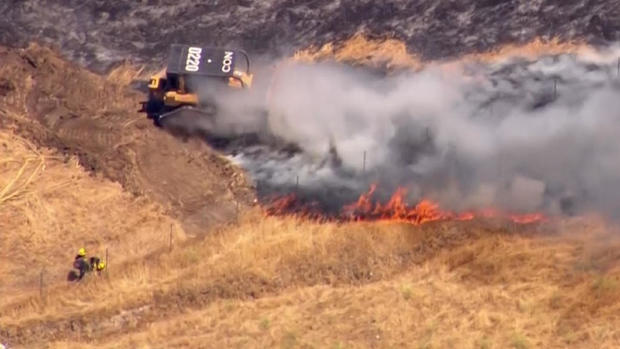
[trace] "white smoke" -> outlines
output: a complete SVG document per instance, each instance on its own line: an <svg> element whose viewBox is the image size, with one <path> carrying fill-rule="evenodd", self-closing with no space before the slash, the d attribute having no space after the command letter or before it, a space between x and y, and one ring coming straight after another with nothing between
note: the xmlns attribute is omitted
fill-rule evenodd
<svg viewBox="0 0 620 349"><path fill-rule="evenodd" d="M430 197L449 207L460 209L494 205L522 211L546 209L556 211L589 208L615 213L620 207L620 116L620 79L617 75L617 57L563 55L534 61L514 60L495 64L453 63L432 65L422 71L386 76L337 64L287 64L279 68L269 88L266 110L268 130L280 139L296 144L304 153L293 156L266 156L246 150L233 158L244 165L257 180L275 187L297 185L312 188L344 187L359 192L371 181L377 181L390 191L400 185L408 187L412 197ZM234 103L224 120L240 127L253 117L237 108L259 109L266 97L259 93L243 103ZM326 166L329 149L336 150L340 166Z"/></svg>

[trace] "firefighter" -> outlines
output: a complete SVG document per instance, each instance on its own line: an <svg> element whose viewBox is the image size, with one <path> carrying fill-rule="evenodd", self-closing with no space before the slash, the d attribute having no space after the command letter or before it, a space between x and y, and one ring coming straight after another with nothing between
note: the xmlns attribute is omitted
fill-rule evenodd
<svg viewBox="0 0 620 349"><path fill-rule="evenodd" d="M79 270L78 280L81 280L85 274L90 270L89 265L87 261L86 260L86 251L84 247L80 248L74 260L73 266L74 268Z"/></svg>
<svg viewBox="0 0 620 349"><path fill-rule="evenodd" d="M90 270L92 271L96 270L98 265L100 262L101 261L99 257L95 256L94 257L90 257L89 260Z"/></svg>
<svg viewBox="0 0 620 349"><path fill-rule="evenodd" d="M78 250L78 254L76 255L75 260L81 259L85 258L86 254L86 250L83 247Z"/></svg>
<svg viewBox="0 0 620 349"><path fill-rule="evenodd" d="M99 276L104 269L105 269L106 265L104 261L100 261L96 266L97 273Z"/></svg>
<svg viewBox="0 0 620 349"><path fill-rule="evenodd" d="M89 258L90 271L96 271L99 276L103 270L104 270L106 265L104 261L102 261L99 257L95 256Z"/></svg>

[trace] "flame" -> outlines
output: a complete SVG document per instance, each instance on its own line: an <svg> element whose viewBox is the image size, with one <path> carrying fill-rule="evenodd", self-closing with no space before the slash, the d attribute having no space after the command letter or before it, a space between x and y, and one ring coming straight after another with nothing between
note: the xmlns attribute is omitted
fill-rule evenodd
<svg viewBox="0 0 620 349"><path fill-rule="evenodd" d="M520 224L527 224L536 222L544 220L544 218L543 214L539 213L528 213L530 214L515 215L511 215L510 218L513 222Z"/></svg>
<svg viewBox="0 0 620 349"><path fill-rule="evenodd" d="M270 203L266 210L266 214L277 216L291 215L323 221L351 221L355 222L364 221L386 221L403 222L416 225L437 221L469 221L478 218L484 219L495 218L506 219L518 224L529 224L544 221L546 217L541 213L532 213L520 214L508 213L492 208L483 209L475 211L457 212L442 210L439 204L429 199L422 199L414 205L409 205L406 201L407 189L402 187L398 188L386 203L373 202L373 196L377 188L377 184L372 184L367 192L361 194L356 202L344 206L341 212L335 215L331 215L321 212L317 204L302 204L293 193L277 198Z"/></svg>
<svg viewBox="0 0 620 349"><path fill-rule="evenodd" d="M372 196L376 190L376 184L372 184L368 192L361 195L355 204L347 205L343 208L344 215L353 221L366 220L389 220L409 222L415 224L421 224L446 218L446 213L439 210L439 205L429 200L422 200L413 207L408 206L404 198L407 192L405 188L398 188L386 204L377 203L373 205L371 199Z"/></svg>
<svg viewBox="0 0 620 349"><path fill-rule="evenodd" d="M266 206L265 209L265 213L270 216L291 216L291 215L307 219L319 221L326 221L331 219L319 209L316 203L305 204L300 201L294 193L292 193L284 196L272 198Z"/></svg>

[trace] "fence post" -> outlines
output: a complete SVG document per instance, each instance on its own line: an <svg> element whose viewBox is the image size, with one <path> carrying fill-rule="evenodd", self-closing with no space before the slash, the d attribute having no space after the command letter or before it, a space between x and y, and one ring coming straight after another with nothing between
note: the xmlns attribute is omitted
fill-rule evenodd
<svg viewBox="0 0 620 349"><path fill-rule="evenodd" d="M236 209L236 218L238 224L240 220L240 203L239 201L235 201Z"/></svg>
<svg viewBox="0 0 620 349"><path fill-rule="evenodd" d="M170 224L169 239L169 251L172 251L172 246L173 230L173 224Z"/></svg>
<svg viewBox="0 0 620 349"><path fill-rule="evenodd" d="M105 272L106 276L108 276L109 268L108 253L108 249L106 246L105 255Z"/></svg>
<svg viewBox="0 0 620 349"><path fill-rule="evenodd" d="M366 171L366 156L367 154L366 149L363 153L363 171L364 175Z"/></svg>
<svg viewBox="0 0 620 349"><path fill-rule="evenodd" d="M44 276L44 272L45 268L44 267L41 269L40 276L39 284L40 288L40 298L43 302L45 301L44 296Z"/></svg>

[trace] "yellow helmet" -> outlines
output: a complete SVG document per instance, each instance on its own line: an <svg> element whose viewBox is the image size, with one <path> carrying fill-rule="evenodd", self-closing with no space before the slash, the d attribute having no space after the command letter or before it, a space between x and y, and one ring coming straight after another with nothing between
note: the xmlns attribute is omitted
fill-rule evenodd
<svg viewBox="0 0 620 349"><path fill-rule="evenodd" d="M105 262L101 261L102 262L99 262L97 266L97 270L103 270L105 267Z"/></svg>
<svg viewBox="0 0 620 349"><path fill-rule="evenodd" d="M83 247L79 249L78 254L80 256L85 256L86 254L86 252L85 247L84 249Z"/></svg>

